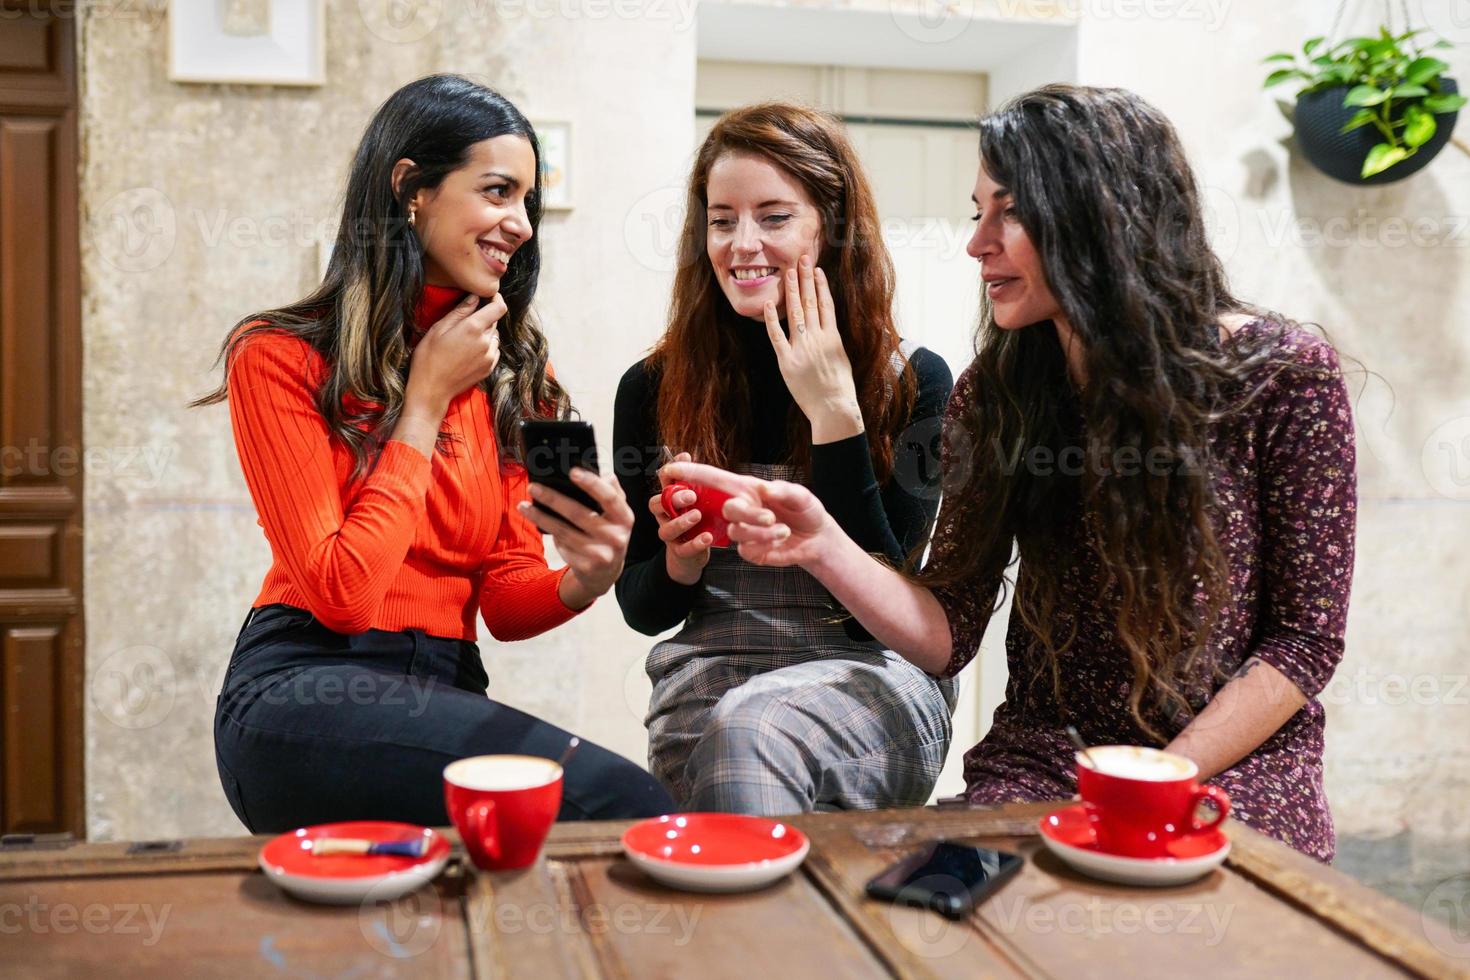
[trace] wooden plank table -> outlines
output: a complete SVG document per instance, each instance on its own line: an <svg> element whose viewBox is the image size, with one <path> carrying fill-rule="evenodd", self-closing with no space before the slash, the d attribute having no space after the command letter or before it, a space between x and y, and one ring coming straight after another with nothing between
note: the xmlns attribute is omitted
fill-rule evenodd
<svg viewBox="0 0 1470 980"><path fill-rule="evenodd" d="M788 977L1178 977L1182 976L1321 977L1417 976L1470 978L1470 942L1450 929L1236 823L1226 824L1234 846L1226 867L1184 887L1141 889L1092 881L1070 871L1041 848L1035 824L1048 805L955 808L805 815L790 820L812 838L811 852L801 871L762 892L705 896L669 890L647 878L621 856L618 840L627 822L557 824L537 865L521 873L477 874L457 855L433 886L399 900L348 907L315 906L288 898L257 872L256 854L267 837L187 840L172 849L108 843L0 850L0 975L17 977L216 976L561 978ZM907 851L939 838L967 839L1024 853L1026 867L964 922L865 898L865 881Z"/></svg>

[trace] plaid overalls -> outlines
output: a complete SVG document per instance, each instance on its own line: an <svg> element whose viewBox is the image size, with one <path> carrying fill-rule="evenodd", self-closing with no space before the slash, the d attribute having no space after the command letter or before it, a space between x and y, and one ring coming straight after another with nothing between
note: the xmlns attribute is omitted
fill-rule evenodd
<svg viewBox="0 0 1470 980"><path fill-rule="evenodd" d="M654 686L647 716L650 768L685 809L776 815L820 809L861 809L924 804L932 791L949 747L957 681L937 680L876 641L857 641L845 634L838 605L827 590L803 569L758 566L742 559L734 548L713 550L702 580L703 589L680 632L652 648L646 667ZM796 481L799 474L791 466L754 464L741 471L764 479Z"/></svg>

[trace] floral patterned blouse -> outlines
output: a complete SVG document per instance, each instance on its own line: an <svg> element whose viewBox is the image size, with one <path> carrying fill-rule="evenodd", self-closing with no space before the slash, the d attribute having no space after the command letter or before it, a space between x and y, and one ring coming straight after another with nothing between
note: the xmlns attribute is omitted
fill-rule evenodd
<svg viewBox="0 0 1470 980"><path fill-rule="evenodd" d="M1213 437L1217 535L1229 565L1231 590L1210 645L1220 670L1204 683L1206 701L1251 656L1282 672L1309 698L1305 705L1252 753L1210 781L1229 792L1234 817L1321 861L1331 861L1336 840L1323 785L1324 710L1317 698L1342 657L1354 552L1356 501L1355 450L1350 402L1334 350L1324 341L1291 326L1279 341L1295 363L1269 380L1258 396L1214 427ZM1101 565L1082 531L1087 517L1079 499L1076 515L1061 515L1060 553L1044 556L1069 568L1058 607L1063 618L1076 617L1076 638L1059 662L1063 701L1059 704L1032 632L1013 614L1006 639L1009 674L1005 702L996 710L990 732L964 756L968 799L982 804L1067 798L1076 793L1074 753L1063 726L1074 723L1089 744L1159 744L1139 727L1128 709L1132 669L1115 633L1116 611L1102 595ZM960 587L935 589L951 628L952 654L946 673L953 676L975 656L1001 587L1001 570ZM966 538L947 506L941 508L932 549L937 561ZM976 392L971 368L957 381L946 415L947 430ZM1190 719L1147 718L1165 736L1172 739ZM1028 560L1023 556L1016 573L1017 592L1028 587ZM1271 329L1259 319L1243 326L1242 331ZM1068 635L1073 623L1058 623L1058 635Z"/></svg>

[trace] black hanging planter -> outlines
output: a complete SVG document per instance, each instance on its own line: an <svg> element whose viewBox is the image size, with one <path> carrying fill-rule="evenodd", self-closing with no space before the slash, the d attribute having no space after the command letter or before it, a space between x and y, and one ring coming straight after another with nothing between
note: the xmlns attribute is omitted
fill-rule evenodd
<svg viewBox="0 0 1470 980"><path fill-rule="evenodd" d="M1344 133L1340 129L1358 112L1357 107L1343 107L1343 100L1351 86L1342 85L1303 94L1297 98L1294 114L1296 138L1309 161L1328 176L1353 185L1374 185L1391 183L1412 175L1427 165L1449 142L1459 111L1435 115L1436 133L1412 155L1384 171L1367 178L1359 177L1363 163L1372 147L1383 140L1381 134L1372 124ZM1440 78L1439 91L1445 94L1458 94L1457 84L1453 79ZM1399 118L1401 110L1394 112L1394 119Z"/></svg>

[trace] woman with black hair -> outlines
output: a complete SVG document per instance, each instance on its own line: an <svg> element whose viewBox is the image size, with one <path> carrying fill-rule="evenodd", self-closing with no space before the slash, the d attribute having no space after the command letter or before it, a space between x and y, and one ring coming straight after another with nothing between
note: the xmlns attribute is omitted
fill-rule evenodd
<svg viewBox="0 0 1470 980"><path fill-rule="evenodd" d="M615 480L574 469L573 479L602 505L602 514L552 533L567 568L548 569L539 531L526 517L528 486L514 431L520 420L568 418L571 402L550 371L546 341L530 311L539 273L540 168L537 138L523 115L502 96L458 76L436 75L408 84L387 100L372 119L356 153L331 262L321 287L296 304L246 317L232 330L222 351L226 381L197 405L228 400L237 449L274 561L238 636L215 717L218 772L234 811L251 831L281 831L305 824L366 817L445 825L441 772L447 762L483 753L560 757L572 736L548 723L487 698L488 680L475 642L477 614L501 641L531 637L567 621L614 586L634 519ZM583 743L565 771L561 819L637 817L668 812L673 803L647 771L603 748ZM541 487L537 499L554 510L568 501Z"/></svg>
<svg viewBox="0 0 1470 980"><path fill-rule="evenodd" d="M1207 240L1197 187L1174 129L1156 109L1127 91L1057 85L1027 93L981 121L974 235L968 245L985 285L976 358L957 381L944 420L944 495L929 561L919 574L905 575L869 558L805 488L682 462L665 467L665 478L708 483L739 495L724 507L741 555L753 562L807 568L876 638L934 676L951 677L972 659L1003 588L1014 548L1019 554L1007 646L1010 679L988 735L966 755L967 796L973 803L1065 799L1077 791L1069 723L1091 744L1154 744L1188 758L1233 800L1233 816L1325 862L1334 854L1334 832L1323 788L1324 711L1316 698L1341 660L1354 552L1356 497L1353 425L1347 392L1333 348L1278 314L1256 310L1233 296Z"/></svg>

